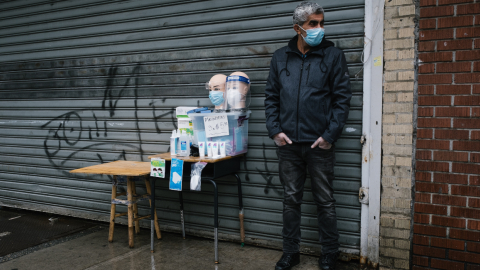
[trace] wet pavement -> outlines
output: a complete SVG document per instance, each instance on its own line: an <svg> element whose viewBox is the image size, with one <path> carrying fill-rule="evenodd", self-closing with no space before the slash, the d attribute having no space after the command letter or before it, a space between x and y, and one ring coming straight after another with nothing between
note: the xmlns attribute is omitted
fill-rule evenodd
<svg viewBox="0 0 480 270"><path fill-rule="evenodd" d="M150 253L149 230L143 228L139 235L135 235L135 246L132 250L128 246L128 235L126 226L115 226L114 243L108 243L108 228L105 224L97 227L88 234L84 234L79 237L72 236L71 240L40 249L33 252L0 264L0 269L5 270L52 269L113 269L117 270L128 269L173 269L178 270L189 269L212 269L216 270L253 269L274 269L275 262L281 257L282 251L246 245L242 247L237 243L219 241L219 264L214 264L214 253L213 240L188 236L185 240L178 234L162 232L162 240L155 240L155 253ZM292 269L318 270L318 258L313 256L301 255L301 264ZM354 262L347 263L338 262L337 269L344 270L360 269L358 263Z"/></svg>

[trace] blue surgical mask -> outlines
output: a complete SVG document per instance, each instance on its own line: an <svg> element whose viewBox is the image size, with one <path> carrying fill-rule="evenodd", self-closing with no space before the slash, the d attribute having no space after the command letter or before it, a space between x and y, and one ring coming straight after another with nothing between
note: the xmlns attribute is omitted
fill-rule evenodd
<svg viewBox="0 0 480 270"><path fill-rule="evenodd" d="M305 37L304 38L302 34L302 37L306 43L312 47L318 46L322 41L324 36L325 31L324 28L315 28L306 30L299 26L300 28L306 32L307 36Z"/></svg>
<svg viewBox="0 0 480 270"><path fill-rule="evenodd" d="M219 91L211 91L210 90L209 97L212 103L216 106L217 106L221 105L224 101L224 99L223 92Z"/></svg>

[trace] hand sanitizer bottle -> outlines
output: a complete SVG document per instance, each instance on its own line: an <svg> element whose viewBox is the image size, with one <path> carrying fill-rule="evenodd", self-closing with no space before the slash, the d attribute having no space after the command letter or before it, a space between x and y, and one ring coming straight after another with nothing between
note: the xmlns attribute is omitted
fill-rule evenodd
<svg viewBox="0 0 480 270"><path fill-rule="evenodd" d="M189 156L190 152L190 143L188 134L184 131L180 131L180 148L179 155L182 156Z"/></svg>

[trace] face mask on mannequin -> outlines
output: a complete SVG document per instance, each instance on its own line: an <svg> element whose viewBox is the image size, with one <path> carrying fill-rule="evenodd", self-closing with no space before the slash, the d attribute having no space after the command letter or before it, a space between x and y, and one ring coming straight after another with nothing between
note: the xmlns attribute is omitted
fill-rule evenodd
<svg viewBox="0 0 480 270"><path fill-rule="evenodd" d="M309 46L313 47L317 46L322 42L325 32L324 28L315 28L306 30L299 26L300 28L306 32L307 36L305 37L302 36L304 35L301 35L304 40Z"/></svg>
<svg viewBox="0 0 480 270"><path fill-rule="evenodd" d="M232 105L237 104L241 101L245 101L245 95L243 94L237 89L229 88L231 89L227 89L227 97L228 103Z"/></svg>
<svg viewBox="0 0 480 270"><path fill-rule="evenodd" d="M210 90L209 97L212 103L216 106L217 106L221 105L224 101L224 99L223 92L219 91L211 91Z"/></svg>

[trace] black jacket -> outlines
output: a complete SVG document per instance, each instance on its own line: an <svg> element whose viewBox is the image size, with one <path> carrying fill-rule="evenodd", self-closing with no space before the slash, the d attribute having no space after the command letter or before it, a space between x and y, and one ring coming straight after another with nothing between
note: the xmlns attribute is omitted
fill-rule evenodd
<svg viewBox="0 0 480 270"><path fill-rule="evenodd" d="M278 49L273 55L270 65L270 70L265 91L266 125L271 138L279 132L283 132L294 142L315 142L320 136L330 143L334 143L340 136L348 116L351 96L350 81L345 55L342 50L335 48L333 43L325 39L318 46L314 47L303 56L297 48L298 35L289 42L288 46Z"/></svg>

